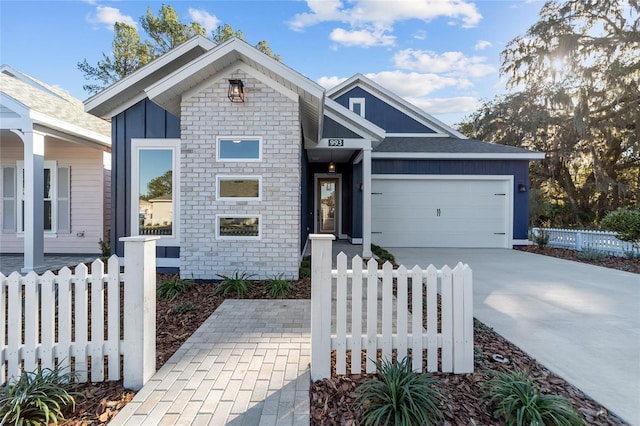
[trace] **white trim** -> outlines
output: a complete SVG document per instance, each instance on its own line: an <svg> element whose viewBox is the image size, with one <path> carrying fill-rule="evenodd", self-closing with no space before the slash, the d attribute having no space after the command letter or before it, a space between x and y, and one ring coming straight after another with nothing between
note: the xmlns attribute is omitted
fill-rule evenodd
<svg viewBox="0 0 640 426"><path fill-rule="evenodd" d="M261 136L217 136L216 139L216 162L233 163L258 162L262 162L263 141ZM258 141L259 145L258 158L220 158L220 142L225 140L229 140L233 142L238 141L242 142L245 141Z"/></svg>
<svg viewBox="0 0 640 426"><path fill-rule="evenodd" d="M368 258L372 257L371 247L372 227L371 211L372 203L372 189L371 156L371 148L363 150L362 174L363 178L363 219L362 224L363 246L363 257Z"/></svg>
<svg viewBox="0 0 640 426"><path fill-rule="evenodd" d="M545 154L535 152L521 153L448 153L436 152L432 153L416 152L372 152L372 158L377 159L476 159L483 160L498 159L505 160L509 159L520 160L536 160L545 158Z"/></svg>
<svg viewBox="0 0 640 426"><path fill-rule="evenodd" d="M363 244L363 239L361 238L350 238L351 245L352 244L356 245L359 244Z"/></svg>
<svg viewBox="0 0 640 426"><path fill-rule="evenodd" d="M98 143L107 147L111 147L111 137L103 135L79 126L67 123L67 122L46 115L37 111L31 110L29 115L32 120L37 123L65 133L70 133L74 136L77 136L92 142Z"/></svg>
<svg viewBox="0 0 640 426"><path fill-rule="evenodd" d="M228 214L215 214L215 240L230 240L241 241L262 240L262 214L239 214L232 213ZM220 218L258 218L258 236L220 236Z"/></svg>
<svg viewBox="0 0 640 426"><path fill-rule="evenodd" d="M131 138L131 187L129 188L131 205L130 218L131 237L139 235L139 170L138 170L140 150L151 150L155 149L172 151L172 195L173 209L172 230L173 232L171 236L161 236L156 242L156 246L180 246L180 210L181 206L180 199L180 158L181 140L174 138L160 139L162 138Z"/></svg>
<svg viewBox="0 0 640 426"><path fill-rule="evenodd" d="M418 137L422 138L427 137L442 138L444 134L440 133L436 132L437 133L388 133L387 132L386 137ZM451 137L446 135L445 135L445 137Z"/></svg>
<svg viewBox="0 0 640 426"><path fill-rule="evenodd" d="M338 103L332 99L326 98L324 102L324 115L332 119L365 138L381 141L385 138L386 134L385 130L381 128Z"/></svg>
<svg viewBox="0 0 640 426"><path fill-rule="evenodd" d="M56 238L57 232L57 205L58 201L57 190L58 186L57 183L58 165L56 160L43 160L43 170L50 169L50 197L48 198L51 202L51 230L43 229L44 236L48 238ZM23 185L24 179L24 161L19 159L16 163L16 195L15 199L16 205L16 233L20 236L24 237L24 224L23 205L25 189ZM71 204L69 204L69 209L71 209Z"/></svg>
<svg viewBox="0 0 640 426"><path fill-rule="evenodd" d="M262 201L262 176L256 175L216 175L216 201ZM220 182L229 180L236 180L257 181L259 186L258 189L258 197L222 197L220 194Z"/></svg>
<svg viewBox="0 0 640 426"><path fill-rule="evenodd" d="M355 113L364 118L366 117L365 112L365 98L349 98L349 110L350 110ZM356 113L354 110L354 105L360 105L360 113Z"/></svg>
<svg viewBox="0 0 640 426"><path fill-rule="evenodd" d="M336 234L340 237L342 233L342 174L338 173L314 173L314 196L313 225L314 233L319 233L318 228L318 200L319 196L318 191L319 179L337 179L338 181L336 197L338 201L338 224Z"/></svg>
<svg viewBox="0 0 640 426"><path fill-rule="evenodd" d="M514 246L525 246L530 245L531 242L527 239L512 239L511 243L513 247Z"/></svg>

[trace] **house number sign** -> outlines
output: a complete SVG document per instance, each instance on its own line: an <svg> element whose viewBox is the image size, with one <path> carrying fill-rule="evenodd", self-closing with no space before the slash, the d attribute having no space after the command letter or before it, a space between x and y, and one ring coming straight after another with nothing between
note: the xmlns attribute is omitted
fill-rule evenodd
<svg viewBox="0 0 640 426"><path fill-rule="evenodd" d="M344 139L329 139L328 142L328 146L333 147L340 147L344 146Z"/></svg>

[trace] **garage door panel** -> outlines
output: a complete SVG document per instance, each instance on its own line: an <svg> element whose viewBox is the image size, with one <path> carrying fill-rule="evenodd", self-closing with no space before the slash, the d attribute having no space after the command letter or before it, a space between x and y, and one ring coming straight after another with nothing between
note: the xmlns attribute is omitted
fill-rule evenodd
<svg viewBox="0 0 640 426"><path fill-rule="evenodd" d="M390 247L506 247L509 240L506 236L508 215L507 202L510 188L508 180L426 179L373 179L372 203L372 243Z"/></svg>

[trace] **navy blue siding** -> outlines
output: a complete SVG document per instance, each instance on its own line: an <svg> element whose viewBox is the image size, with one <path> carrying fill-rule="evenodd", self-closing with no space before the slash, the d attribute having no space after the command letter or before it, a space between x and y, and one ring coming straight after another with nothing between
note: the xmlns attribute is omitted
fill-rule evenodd
<svg viewBox="0 0 640 426"><path fill-rule="evenodd" d="M352 167L352 193L351 202L352 206L351 227L351 232L350 234L352 238L362 238L362 228L363 206L363 193L360 188L363 182L362 167L362 161Z"/></svg>
<svg viewBox="0 0 640 426"><path fill-rule="evenodd" d="M347 108L349 107L349 98L365 98L365 118L369 121L382 128L389 133L435 133L434 130L424 125L363 89L359 87L355 87L334 100Z"/></svg>
<svg viewBox="0 0 640 426"><path fill-rule="evenodd" d="M119 241L120 237L129 236L131 232L129 220L131 208L130 198L131 170L131 138L180 138L180 120L146 98L126 110L112 118L112 216L111 239L112 252L120 256L124 256L124 244ZM174 258L179 257L179 247L157 247L157 257L165 257Z"/></svg>
<svg viewBox="0 0 640 426"><path fill-rule="evenodd" d="M518 186L523 183L529 189L529 162L525 160L491 160L487 161L477 160L372 160L372 174L422 174L445 175L514 175L514 182L513 239L528 239L528 192L518 192Z"/></svg>
<svg viewBox="0 0 640 426"><path fill-rule="evenodd" d="M300 213L301 217L300 224L301 224L300 231L300 252L302 253L312 226L311 221L311 217L308 213L312 210L313 202L312 198L313 196L313 187L309 188L309 180L310 180L308 171L309 167L307 151L306 149L302 149L301 162L301 208Z"/></svg>
<svg viewBox="0 0 640 426"><path fill-rule="evenodd" d="M349 129L340 124L334 120L324 115L323 124L322 138L361 138L361 136Z"/></svg>

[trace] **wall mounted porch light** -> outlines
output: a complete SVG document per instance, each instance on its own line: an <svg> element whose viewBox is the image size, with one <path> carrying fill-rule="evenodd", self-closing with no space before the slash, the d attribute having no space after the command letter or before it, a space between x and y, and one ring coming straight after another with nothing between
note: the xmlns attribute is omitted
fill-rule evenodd
<svg viewBox="0 0 640 426"><path fill-rule="evenodd" d="M527 192L527 186L524 184L518 184L518 192Z"/></svg>
<svg viewBox="0 0 640 426"><path fill-rule="evenodd" d="M243 82L239 79L230 79L229 82L228 92L228 96L229 100L233 103L245 103L244 88Z"/></svg>

